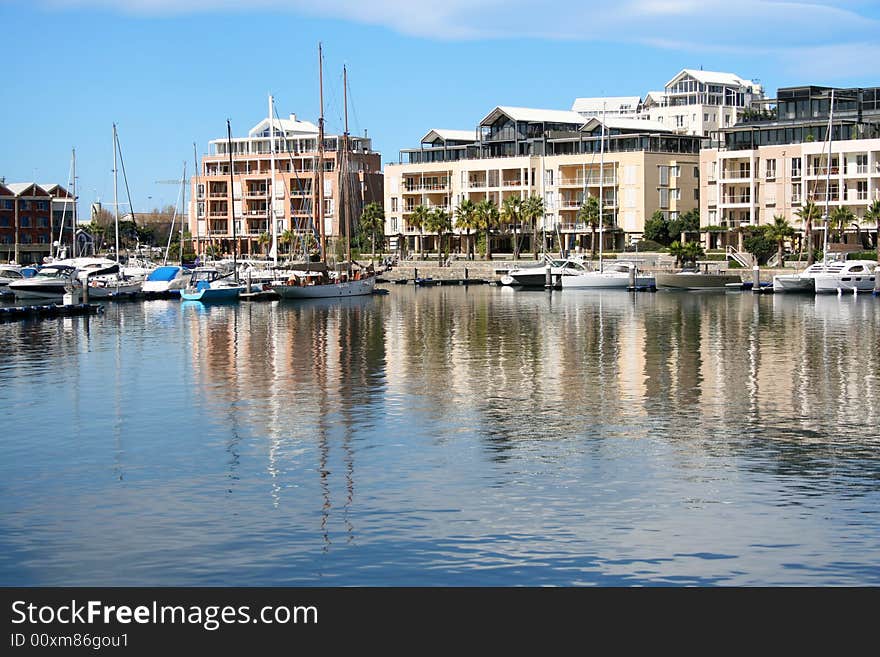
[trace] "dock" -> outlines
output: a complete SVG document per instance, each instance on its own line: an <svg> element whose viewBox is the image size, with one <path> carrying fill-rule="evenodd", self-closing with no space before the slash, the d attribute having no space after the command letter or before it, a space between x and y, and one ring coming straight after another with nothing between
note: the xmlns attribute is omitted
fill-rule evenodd
<svg viewBox="0 0 880 657"><path fill-rule="evenodd" d="M0 308L0 321L4 322L50 318L66 317L99 314L104 311L104 307L99 304L58 304L36 305L6 307Z"/></svg>

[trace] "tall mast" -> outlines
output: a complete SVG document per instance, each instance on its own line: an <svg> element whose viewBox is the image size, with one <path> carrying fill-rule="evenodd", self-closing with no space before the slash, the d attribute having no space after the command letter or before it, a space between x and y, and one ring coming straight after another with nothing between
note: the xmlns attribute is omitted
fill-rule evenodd
<svg viewBox="0 0 880 657"><path fill-rule="evenodd" d="M183 175L181 181L181 191L182 197L181 208L183 211L187 207L186 202L186 171L187 165L185 160L183 166ZM184 226L183 217L181 217L180 226L180 239L179 243L180 259L180 266L183 267L184 263Z"/></svg>
<svg viewBox="0 0 880 657"><path fill-rule="evenodd" d="M320 248L322 261L326 261L326 245L324 220L323 177L323 165L324 117L322 59L322 46L319 42L319 90L320 112L318 123L318 157L317 170L318 192L318 206L316 210L316 216L320 241Z"/></svg>
<svg viewBox="0 0 880 657"><path fill-rule="evenodd" d="M831 161L832 149L833 112L834 106L834 89L831 90L830 107L827 139L828 147L828 151L826 167L826 185L824 223L823 260L827 262L828 258L827 250L828 246L829 218L830 194Z"/></svg>
<svg viewBox="0 0 880 657"><path fill-rule="evenodd" d="M196 146L196 142L193 142L194 167L196 191L193 196L195 204L195 229L196 243L195 250L196 256L198 259L200 247L199 211L199 197L198 193L199 179L199 169Z"/></svg>
<svg viewBox="0 0 880 657"><path fill-rule="evenodd" d="M276 268L278 264L277 252L278 250L277 222L275 212L275 161L274 138L274 98L269 94L269 111L270 133L270 184L269 188L270 196L270 219L272 223L272 242L273 263Z"/></svg>
<svg viewBox="0 0 880 657"><path fill-rule="evenodd" d="M75 248L77 220L77 208L78 202L76 190L76 163L75 148L72 148L72 155L73 170L72 179L73 209L73 214L71 230L71 247L70 251L73 257L76 257L76 248ZM62 237L61 241L63 241L63 225L62 228Z"/></svg>
<svg viewBox="0 0 880 657"><path fill-rule="evenodd" d="M231 127L229 119L227 119L227 147L229 156L230 178L230 211L232 223L233 259L233 268L235 281L238 282L237 259L237 244L236 223L234 209L234 187L233 164L231 136Z"/></svg>
<svg viewBox="0 0 880 657"><path fill-rule="evenodd" d="M118 264L120 258L119 243L119 223L117 177L117 134L115 122L113 123L113 167L114 189L115 232L115 258Z"/></svg>
<svg viewBox="0 0 880 657"><path fill-rule="evenodd" d="M345 223L340 222L341 228L344 224L344 229L346 241L346 250L347 270L350 277L352 269L351 260L351 243L350 239L351 227L351 214L349 206L347 204L347 198L343 193L351 193L348 189L348 140L349 136L348 121L347 96L347 69L344 64L343 69L344 113L344 129L341 158L342 165L338 174L340 183L340 212L345 212Z"/></svg>
<svg viewBox="0 0 880 657"><path fill-rule="evenodd" d="M601 133L600 156L600 174L599 178L600 182L599 207L599 233L600 237L599 254L599 267L600 273L603 269L603 253L604 241L603 237L604 229L603 213L604 197L604 158L605 136L605 123L606 119L605 104L603 102L603 115Z"/></svg>

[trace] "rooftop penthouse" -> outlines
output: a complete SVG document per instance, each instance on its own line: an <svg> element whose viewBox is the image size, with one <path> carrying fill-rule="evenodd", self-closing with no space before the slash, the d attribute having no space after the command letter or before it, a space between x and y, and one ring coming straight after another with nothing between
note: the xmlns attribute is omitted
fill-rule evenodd
<svg viewBox="0 0 880 657"><path fill-rule="evenodd" d="M421 164L504 157L561 155L600 152L602 148L602 127L604 124L604 150L608 152L626 152L639 151L695 154L699 152L701 138L693 136L676 134L672 129L657 122L633 118L611 117L586 117L575 111L498 106L485 116L474 131L433 129L422 137L419 148L400 150L400 164Z"/></svg>

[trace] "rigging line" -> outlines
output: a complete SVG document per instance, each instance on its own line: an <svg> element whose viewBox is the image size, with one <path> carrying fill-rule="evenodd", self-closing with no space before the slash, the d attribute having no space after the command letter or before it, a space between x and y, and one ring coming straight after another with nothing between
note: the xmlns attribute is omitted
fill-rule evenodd
<svg viewBox="0 0 880 657"><path fill-rule="evenodd" d="M121 143L118 134L118 126L117 131L116 145L119 155L127 197L129 202L129 207L133 223L136 225L136 220L134 208L132 204L131 196L126 174L123 156L122 157Z"/></svg>
<svg viewBox="0 0 880 657"><path fill-rule="evenodd" d="M355 103L352 97L352 93L350 81L347 85L347 91L349 103L350 108L354 118L353 122L357 128L357 133L361 132L361 125L357 113Z"/></svg>
<svg viewBox="0 0 880 657"><path fill-rule="evenodd" d="M58 239L59 247L60 248L61 241L63 237L63 232L66 219L67 203L65 203L63 208L61 222L59 229ZM72 158L69 173L67 187L71 187L71 180L73 176L73 169L74 163ZM50 255L53 255L54 246L50 243ZM74 204L76 200L74 196Z"/></svg>

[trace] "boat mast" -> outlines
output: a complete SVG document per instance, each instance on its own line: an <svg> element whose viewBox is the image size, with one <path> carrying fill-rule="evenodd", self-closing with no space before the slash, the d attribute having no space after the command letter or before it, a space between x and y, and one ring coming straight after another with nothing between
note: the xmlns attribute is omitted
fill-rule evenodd
<svg viewBox="0 0 880 657"><path fill-rule="evenodd" d="M115 257L117 264L120 260L119 249L119 223L118 200L117 167L117 135L116 124L113 122L113 167L114 189L115 232Z"/></svg>
<svg viewBox="0 0 880 657"><path fill-rule="evenodd" d="M323 179L323 169L324 165L323 158L324 124L324 106L323 99L322 46L320 42L318 46L319 54L319 93L320 113L318 123L318 151L317 176L318 188L317 192L318 196L318 205L316 213L320 243L320 249L322 262L326 262L326 244L324 218Z"/></svg>
<svg viewBox="0 0 880 657"><path fill-rule="evenodd" d="M181 208L182 212L187 207L186 202L186 181L187 183L186 174L186 169L187 165L185 160L184 162L183 167L183 175L181 181L181 191L182 197ZM180 260L180 266L183 267L184 263L184 226L183 217L181 217L180 226L180 238L179 242Z"/></svg>
<svg viewBox="0 0 880 657"><path fill-rule="evenodd" d="M343 69L344 115L344 130L341 156L341 160L342 165L339 172L340 190L340 212L344 212L345 218L345 224L340 220L340 226L344 227L346 242L346 249L347 271L350 278L352 272L351 253L351 243L350 236L352 227L351 222L351 214L350 209L347 204L347 198L345 194L351 191L347 189L349 181L346 179L348 175L348 143L349 137L348 120L347 97L347 69L344 64Z"/></svg>
<svg viewBox="0 0 880 657"><path fill-rule="evenodd" d="M606 118L605 103L603 103L603 115L601 131L600 158L600 179L599 210L599 234L600 238L599 253L599 271L603 272L603 252L604 242L603 233L604 225L603 216L604 194L604 157L605 135L605 124Z"/></svg>
<svg viewBox="0 0 880 657"><path fill-rule="evenodd" d="M199 218L199 197L198 193L199 179L199 170L196 146L196 142L193 142L194 168L195 176L196 192L194 195L195 207L196 229L195 233L196 239L196 244L195 249L197 259L199 254L200 241Z"/></svg>
<svg viewBox="0 0 880 657"><path fill-rule="evenodd" d="M71 232L71 253L74 258L76 257L75 239L75 235L77 223L77 209L78 201L76 191L76 164L75 147L72 150L72 169L73 167L72 180L73 210ZM59 240L59 241L63 242L63 224Z"/></svg>
<svg viewBox="0 0 880 657"><path fill-rule="evenodd" d="M270 195L270 219L272 223L272 243L273 263L276 269L278 265L277 248L278 237L277 234L277 222L275 212L275 195L274 191L275 183L275 161L274 138L274 99L270 93L269 98L270 145L270 185L269 189Z"/></svg>
<svg viewBox="0 0 880 657"><path fill-rule="evenodd" d="M828 151L826 169L826 185L824 223L823 261L828 262L828 243L829 221L830 191L831 162L832 148L833 113L834 105L834 89L831 89L829 118L827 139L828 147Z"/></svg>
<svg viewBox="0 0 880 657"><path fill-rule="evenodd" d="M229 157L230 174L230 211L232 223L233 259L234 282L238 283L237 258L237 244L236 223L234 209L234 187L233 164L231 136L231 127L229 119L227 119L227 145Z"/></svg>

